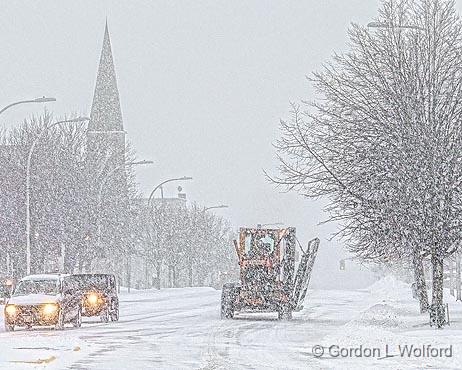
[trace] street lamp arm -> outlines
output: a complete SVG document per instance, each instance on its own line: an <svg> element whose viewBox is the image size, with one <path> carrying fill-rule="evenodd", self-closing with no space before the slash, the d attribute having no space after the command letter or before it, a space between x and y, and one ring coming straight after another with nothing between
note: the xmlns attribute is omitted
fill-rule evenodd
<svg viewBox="0 0 462 370"><path fill-rule="evenodd" d="M136 161L123 163L123 164L116 167L107 173L103 180L100 184L100 193L101 195L103 185L104 185L111 176L118 170L125 167L128 167L136 165L145 164L151 164L155 162L148 160L143 160L141 161Z"/></svg>
<svg viewBox="0 0 462 370"><path fill-rule="evenodd" d="M34 140L29 151L28 155L27 164L27 168L31 167L30 166L32 155L37 144L45 134L47 131L56 126L60 124L66 123L70 123L79 122L90 119L86 117L79 117L79 118L64 120L56 122L50 125L46 125L45 127L40 133ZM29 172L28 168L26 172Z"/></svg>
<svg viewBox="0 0 462 370"><path fill-rule="evenodd" d="M157 189L159 189L161 187L166 183L171 182L169 181L174 181L174 179L172 179L164 181L155 187L150 194L149 198L148 199L148 205L152 204L151 203L151 201Z"/></svg>
<svg viewBox="0 0 462 370"><path fill-rule="evenodd" d="M42 98L33 99L29 100L25 100L12 103L6 106L2 109L0 110L0 114L2 113L11 107L21 104L32 103L48 102L52 101L56 101L56 99L54 98L48 98L44 97Z"/></svg>
<svg viewBox="0 0 462 370"><path fill-rule="evenodd" d="M175 181L190 180L192 180L192 177L188 177L184 176L185 177L178 178L174 178L166 180L157 185L152 191L148 199L148 207L151 203L151 201L157 189L161 188L164 184Z"/></svg>
<svg viewBox="0 0 462 370"><path fill-rule="evenodd" d="M11 107L12 107L16 105L28 103L31 103L35 101L31 100L23 100L25 101L20 101L10 104L6 106L1 110L0 109L0 114L2 113Z"/></svg>
<svg viewBox="0 0 462 370"><path fill-rule="evenodd" d="M217 205L215 206L205 207L203 211L205 212L211 209L216 209L229 208L229 206L227 205Z"/></svg>

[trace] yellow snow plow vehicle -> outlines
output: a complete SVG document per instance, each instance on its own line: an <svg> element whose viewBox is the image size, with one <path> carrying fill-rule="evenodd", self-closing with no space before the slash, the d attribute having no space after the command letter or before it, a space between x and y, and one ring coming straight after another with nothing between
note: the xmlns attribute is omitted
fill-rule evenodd
<svg viewBox="0 0 462 370"><path fill-rule="evenodd" d="M233 241L239 261L240 271L240 283L227 283L223 285L221 301L221 316L224 320L233 318L236 312L278 312L278 319L291 319L293 311L300 310L307 291L311 273L319 245L319 238L314 239L309 242L307 250L303 250L296 238L294 227L280 229L241 228L238 241ZM299 244L302 255L296 272L295 270L295 257L296 243Z"/></svg>

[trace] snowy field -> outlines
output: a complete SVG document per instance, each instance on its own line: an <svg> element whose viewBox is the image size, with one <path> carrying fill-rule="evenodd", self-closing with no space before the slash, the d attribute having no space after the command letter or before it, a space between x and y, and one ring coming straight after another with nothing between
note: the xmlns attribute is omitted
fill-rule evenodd
<svg viewBox="0 0 462 370"><path fill-rule="evenodd" d="M411 298L408 286L389 277L376 283L368 289L349 291L319 290L309 291L303 311L294 315L292 322L277 322L275 315L242 315L231 321L222 321L219 317L220 292L210 288L195 288L137 291L121 296L121 321L116 323L85 322L81 329L66 328L63 332L49 329L20 330L6 334L1 321L0 344L0 369L238 369L348 369L371 368L410 369L418 368L457 369L462 368L462 304L450 298L451 326L443 331L428 328L428 315L418 315L418 303ZM417 351L409 357L399 355L404 345L431 348L433 352L443 349L437 358L422 357ZM325 355L318 358L312 352L315 345L321 345ZM342 347L342 352L357 351L345 357L336 355ZM452 352L444 352L445 348L452 345ZM371 352L376 358L366 357Z"/></svg>

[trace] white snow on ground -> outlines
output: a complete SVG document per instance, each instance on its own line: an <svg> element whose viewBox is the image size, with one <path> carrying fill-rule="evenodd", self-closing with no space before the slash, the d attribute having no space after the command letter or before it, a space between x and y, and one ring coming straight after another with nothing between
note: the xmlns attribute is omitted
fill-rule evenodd
<svg viewBox="0 0 462 370"><path fill-rule="evenodd" d="M63 332L43 328L5 333L1 321L0 344L0 369L7 369L231 369L350 369L373 368L410 369L420 368L459 369L462 365L462 304L449 297L452 325L444 330L435 330L428 327L428 315L419 315L417 301L413 300L408 285L388 276L367 289L350 291L318 290L308 292L303 312L294 314L294 321L281 323L273 314L239 315L236 319L223 321L219 318L220 292L210 288L190 288L124 292L121 296L121 320L117 323L86 322L81 329L66 328ZM452 345L452 357L428 358L399 356L398 344L419 346L446 347ZM384 357L387 344L389 357L380 359L361 357L331 357L329 347L354 348L378 348ZM324 355L316 359L312 349L316 344L323 347Z"/></svg>

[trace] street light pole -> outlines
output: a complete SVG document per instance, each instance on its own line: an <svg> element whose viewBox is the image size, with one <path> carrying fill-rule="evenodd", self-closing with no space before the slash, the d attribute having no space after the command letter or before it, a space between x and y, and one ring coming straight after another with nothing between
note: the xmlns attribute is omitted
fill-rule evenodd
<svg viewBox="0 0 462 370"><path fill-rule="evenodd" d="M26 228L26 274L30 276L31 258L30 252L31 248L30 231L31 227L30 220L30 172L32 156L35 148L40 139L41 139L48 130L60 124L67 123L72 123L84 121L90 119L86 117L78 117L78 118L59 121L54 123L50 125L46 125L42 131L33 142L29 150L26 167Z"/></svg>
<svg viewBox="0 0 462 370"><path fill-rule="evenodd" d="M56 99L54 98L48 98L44 96L45 97L39 98L35 98L37 99L18 101L13 103L6 106L2 109L0 110L0 114L2 113L11 107L15 106L16 105L30 103L42 103L56 101Z"/></svg>
<svg viewBox="0 0 462 370"><path fill-rule="evenodd" d="M167 183L175 181L184 181L191 180L194 178L190 177L184 176L180 178L174 178L166 180L162 182L153 189L148 199L148 205L149 207L151 205L151 201L153 197L156 190L160 188L161 190L161 195L163 199L163 190L162 186Z"/></svg>
<svg viewBox="0 0 462 370"><path fill-rule="evenodd" d="M172 178L164 181L157 185L152 191L148 199L148 208L151 207L151 212L153 212L153 205L155 204L151 203L151 202L157 189L161 188L161 194L162 200L164 195L163 192L163 185L170 182L179 181L186 181L191 180L194 178L186 176L182 176L184 177L176 178ZM157 271L157 275L156 284L158 289L160 289L160 271L158 266ZM148 260L146 257L145 264L145 271L146 283L147 285L148 267ZM170 268L169 270L169 278L170 276Z"/></svg>
<svg viewBox="0 0 462 370"><path fill-rule="evenodd" d="M218 209L229 208L229 206L227 205L221 204L223 205L217 205L206 207L204 207L202 212L202 216L204 223L204 225L207 221L207 217L206 212L209 210L214 209ZM190 270L189 274L190 284L192 287L192 265L190 265ZM204 239L206 239L207 235L205 232ZM214 271L212 271L212 278L214 275Z"/></svg>

